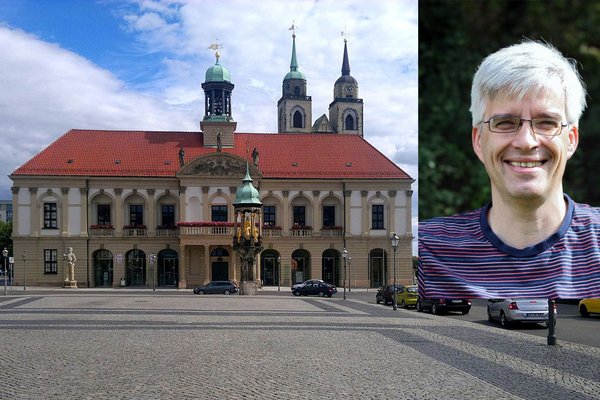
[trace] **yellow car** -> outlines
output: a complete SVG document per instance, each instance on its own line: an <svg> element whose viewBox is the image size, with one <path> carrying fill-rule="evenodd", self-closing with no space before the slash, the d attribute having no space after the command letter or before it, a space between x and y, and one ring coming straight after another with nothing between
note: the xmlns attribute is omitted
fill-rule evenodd
<svg viewBox="0 0 600 400"><path fill-rule="evenodd" d="M418 285L408 285L410 286L399 285L397 291L397 305L404 308L408 308L408 306L416 306L418 295Z"/></svg>
<svg viewBox="0 0 600 400"><path fill-rule="evenodd" d="M589 314L600 314L600 298L587 298L589 299L584 299L579 302L579 311L582 317L589 317Z"/></svg>

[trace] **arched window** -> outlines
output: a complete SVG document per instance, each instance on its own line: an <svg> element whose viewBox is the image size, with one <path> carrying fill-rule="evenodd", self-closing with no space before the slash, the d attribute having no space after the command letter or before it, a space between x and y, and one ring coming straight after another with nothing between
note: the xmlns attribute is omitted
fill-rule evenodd
<svg viewBox="0 0 600 400"><path fill-rule="evenodd" d="M299 111L295 111L293 117L293 127L296 128L303 128L303 117L301 112Z"/></svg>
<svg viewBox="0 0 600 400"><path fill-rule="evenodd" d="M296 96L300 96L301 93L300 88L299 86L295 86L293 90L294 95Z"/></svg>
<svg viewBox="0 0 600 400"><path fill-rule="evenodd" d="M345 119L345 130L356 130L355 123L355 121L352 115L350 114L348 114Z"/></svg>

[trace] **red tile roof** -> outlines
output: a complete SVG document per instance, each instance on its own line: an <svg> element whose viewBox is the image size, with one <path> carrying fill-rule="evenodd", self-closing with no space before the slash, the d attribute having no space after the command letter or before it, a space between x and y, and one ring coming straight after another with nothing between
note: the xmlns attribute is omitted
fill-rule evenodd
<svg viewBox="0 0 600 400"><path fill-rule="evenodd" d="M198 132L132 131L70 130L15 171L14 175L163 177L175 175L179 169L178 153L181 145L185 150L185 158L188 163L197 156L215 152L215 148L203 147L203 135ZM350 135L328 134L283 134L235 133L235 148L223 148L223 152L232 154L251 160L251 152L255 147L259 152L259 166L264 178L364 178L411 179L406 173L361 137Z"/></svg>

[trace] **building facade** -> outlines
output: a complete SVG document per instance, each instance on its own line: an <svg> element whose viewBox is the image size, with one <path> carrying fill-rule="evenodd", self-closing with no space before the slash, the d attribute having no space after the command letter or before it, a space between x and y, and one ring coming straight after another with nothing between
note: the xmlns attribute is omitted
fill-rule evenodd
<svg viewBox="0 0 600 400"><path fill-rule="evenodd" d="M286 286L309 279L321 279L342 287L346 270L346 284L351 287L378 287L395 279L406 284L413 281L412 257L411 204L413 179L363 139L363 101L358 96L358 83L350 74L347 47L345 42L341 77L334 83L334 98L329 108L329 119L325 114L312 123L311 97L307 95L306 78L298 69L294 34L290 70L282 82L282 96L277 105L278 134L237 133L231 96L234 87L228 70L220 64L217 52L216 63L207 70L204 84L205 112L198 132L70 130L12 174L13 238L15 257L15 286L26 276L29 285L61 286L67 270L64 254L69 246L77 256L75 276L79 287L150 286L188 288L214 280L240 280L241 262L232 247L235 193L248 169L263 205L262 220L258 227L265 248L256 259L254 275L261 286ZM396 252L391 251L389 236L395 232L401 239ZM343 248L350 254L344 269Z"/></svg>
<svg viewBox="0 0 600 400"><path fill-rule="evenodd" d="M13 208L12 200L0 200L0 221L7 223L11 223L12 221L12 216L13 212L12 206Z"/></svg>

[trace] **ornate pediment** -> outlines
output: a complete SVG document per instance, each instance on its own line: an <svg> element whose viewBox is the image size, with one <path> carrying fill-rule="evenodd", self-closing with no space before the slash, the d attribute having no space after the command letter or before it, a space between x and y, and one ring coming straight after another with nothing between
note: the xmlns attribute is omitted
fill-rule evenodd
<svg viewBox="0 0 600 400"><path fill-rule="evenodd" d="M183 166L177 175L182 176L235 176L243 177L246 172L246 167L247 161L239 157L225 153L217 152L198 157ZM249 163L251 177L259 177L261 175L255 166Z"/></svg>

